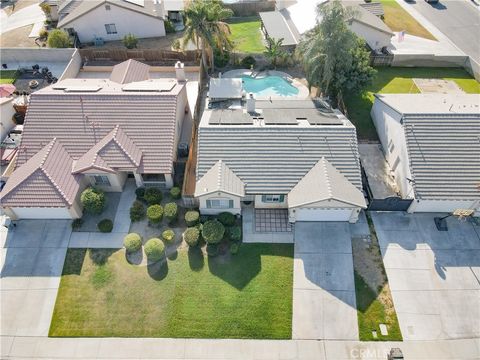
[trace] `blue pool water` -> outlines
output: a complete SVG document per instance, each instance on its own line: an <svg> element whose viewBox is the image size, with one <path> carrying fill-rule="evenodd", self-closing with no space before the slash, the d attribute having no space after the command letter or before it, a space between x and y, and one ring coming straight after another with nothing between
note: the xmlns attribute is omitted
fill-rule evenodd
<svg viewBox="0 0 480 360"><path fill-rule="evenodd" d="M264 97L275 96L295 96L299 94L299 89L291 84L286 80L279 76L269 76L258 78L253 78L249 76L242 76L244 90L248 93L253 93L258 96Z"/></svg>

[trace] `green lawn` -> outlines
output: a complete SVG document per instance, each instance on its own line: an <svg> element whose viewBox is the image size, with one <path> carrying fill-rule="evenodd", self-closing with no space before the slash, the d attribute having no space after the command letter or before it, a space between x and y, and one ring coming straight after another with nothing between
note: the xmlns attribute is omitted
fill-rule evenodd
<svg viewBox="0 0 480 360"><path fill-rule="evenodd" d="M244 17L230 20L229 24L231 31L231 38L235 45L235 49L240 52L249 53L263 53L265 47L262 41L262 37L260 29L261 23L259 17Z"/></svg>
<svg viewBox="0 0 480 360"><path fill-rule="evenodd" d="M198 249L191 251L180 249L177 256L160 268L132 265L126 262L124 250L99 250L69 249L67 255L49 334L50 336L153 337L290 339L291 334L293 270L293 245L269 244L242 244L238 254L208 258Z"/></svg>
<svg viewBox="0 0 480 360"><path fill-rule="evenodd" d="M427 39L436 40L436 38L427 30L414 18L395 1L397 0L380 0L383 6L385 14L383 19L385 23L389 26L391 30L396 32L401 31L406 31L406 33L412 35L422 37Z"/></svg>
<svg viewBox="0 0 480 360"><path fill-rule="evenodd" d="M12 84L15 80L15 76L16 70L0 70L0 84Z"/></svg>
<svg viewBox="0 0 480 360"><path fill-rule="evenodd" d="M457 68L411 68L389 67L376 68L378 72L372 84L363 93L347 95L345 99L349 119L354 123L357 128L357 132L360 139L377 140L377 134L370 116L370 112L374 98L373 93L419 93L420 91L413 82L413 78L434 78L452 80L456 82L458 86L468 93L480 93L480 83L471 77L465 70Z"/></svg>
<svg viewBox="0 0 480 360"><path fill-rule="evenodd" d="M389 312L378 298L384 295L383 291L390 291L385 287L378 293L369 287L360 275L356 271L354 272L357 309L357 313L359 329L359 339L362 341L402 341L402 337L397 317L395 311ZM388 336L383 336L380 331L379 324L387 324ZM378 338L374 338L371 330L376 330Z"/></svg>

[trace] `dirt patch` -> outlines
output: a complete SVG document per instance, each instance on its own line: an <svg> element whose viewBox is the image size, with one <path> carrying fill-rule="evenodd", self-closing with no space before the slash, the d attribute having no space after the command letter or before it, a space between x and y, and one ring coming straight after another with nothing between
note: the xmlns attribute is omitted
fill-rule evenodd
<svg viewBox="0 0 480 360"><path fill-rule="evenodd" d="M432 93L449 94L453 93L454 94L464 94L464 92L458 85L458 84L451 80L437 79L428 79L414 78L413 80L415 84L422 93Z"/></svg>
<svg viewBox="0 0 480 360"><path fill-rule="evenodd" d="M171 50L172 42L177 39L181 38L184 32L178 32L173 34L168 34L167 36L163 37L146 38L138 39L137 49L156 49ZM96 49L107 48L111 48L115 49L117 48L126 49L122 41L108 41L102 47L86 45L84 48L91 48Z"/></svg>
<svg viewBox="0 0 480 360"><path fill-rule="evenodd" d="M32 30L33 25L28 25L23 27L17 28L6 32L0 35L0 48L17 47L39 47L36 43L34 38L29 38L29 35Z"/></svg>
<svg viewBox="0 0 480 360"><path fill-rule="evenodd" d="M355 270L361 275L372 290L382 289L387 281L383 268L383 265L380 250L377 243L373 242L371 236L352 237L353 261Z"/></svg>

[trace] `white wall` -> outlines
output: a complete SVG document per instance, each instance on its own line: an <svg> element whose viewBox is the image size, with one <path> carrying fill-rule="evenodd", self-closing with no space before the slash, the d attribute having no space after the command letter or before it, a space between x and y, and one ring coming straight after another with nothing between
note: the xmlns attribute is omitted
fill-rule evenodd
<svg viewBox="0 0 480 360"><path fill-rule="evenodd" d="M394 173L396 183L399 187L401 194L403 198L412 198L414 195L411 184L406 180L412 178L409 163L404 130L403 125L400 123L401 115L386 105L381 101L375 98L374 104L371 111L371 115L384 151L385 157Z"/></svg>
<svg viewBox="0 0 480 360"><path fill-rule="evenodd" d="M13 212L15 216L10 216L14 219L71 219L72 215L70 214L69 209L65 207L63 208L35 208L10 208L9 210ZM7 214L12 215L8 211Z"/></svg>
<svg viewBox="0 0 480 360"><path fill-rule="evenodd" d="M286 208L288 207L287 200L288 196L284 194L284 201L282 202L262 202L262 195L255 195L254 203L255 207L255 208L264 209Z"/></svg>
<svg viewBox="0 0 480 360"><path fill-rule="evenodd" d="M75 49L75 51L72 56L72 57L61 76L60 76L59 80L63 80L69 78L76 78L76 77L79 72L82 65L82 59L78 49Z"/></svg>
<svg viewBox="0 0 480 360"><path fill-rule="evenodd" d="M352 32L354 32L358 36L364 39L367 43L373 50L377 50L390 45L392 36L376 29L358 22L354 20L348 26Z"/></svg>
<svg viewBox="0 0 480 360"><path fill-rule="evenodd" d="M110 10L106 10L104 4L98 7L69 23L65 24L64 29L73 28L77 31L79 38L81 42L92 42L95 37L101 37L106 41L121 40L126 34L131 33L138 38L158 37L165 36L165 30L163 20L149 16L130 10L116 6L110 3ZM116 25L117 34L107 34L104 24L112 24Z"/></svg>
<svg viewBox="0 0 480 360"><path fill-rule="evenodd" d="M15 113L13 106L13 98L0 98L0 102L1 127L0 138L2 142L9 132L16 124L12 121L12 117Z"/></svg>
<svg viewBox="0 0 480 360"><path fill-rule="evenodd" d="M480 210L480 200L472 201L466 201L444 200L422 200L418 199L414 200L408 210L409 213L420 212L441 212L450 213L457 209L476 209L476 214L478 217Z"/></svg>
<svg viewBox="0 0 480 360"><path fill-rule="evenodd" d="M214 215L218 214L222 212L229 212L236 215L241 213L240 197L225 193L221 192L217 192L207 195L198 197L199 203L199 210L201 214L210 215ZM206 201L211 199L222 199L233 200L233 208L225 209L215 209L207 208Z"/></svg>
<svg viewBox="0 0 480 360"><path fill-rule="evenodd" d="M96 170L93 172L85 172L83 173L92 186L106 192L120 192L123 190L123 186L126 180L127 176L127 172L119 172L115 174L109 173L101 173ZM96 175L108 176L109 181L111 186L100 186L95 184L94 176Z"/></svg>

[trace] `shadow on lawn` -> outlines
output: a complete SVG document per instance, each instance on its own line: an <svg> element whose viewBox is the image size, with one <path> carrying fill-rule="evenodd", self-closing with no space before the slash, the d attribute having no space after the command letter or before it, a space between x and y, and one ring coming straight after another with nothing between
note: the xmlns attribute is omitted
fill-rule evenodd
<svg viewBox="0 0 480 360"><path fill-rule="evenodd" d="M163 260L147 265L147 268L149 276L153 279L157 281L161 281L162 280L167 276L169 271L167 259L163 259Z"/></svg>
<svg viewBox="0 0 480 360"><path fill-rule="evenodd" d="M205 262L203 253L200 247L196 246L198 247L190 247L188 250L188 258L190 269L197 272L203 269Z"/></svg>

